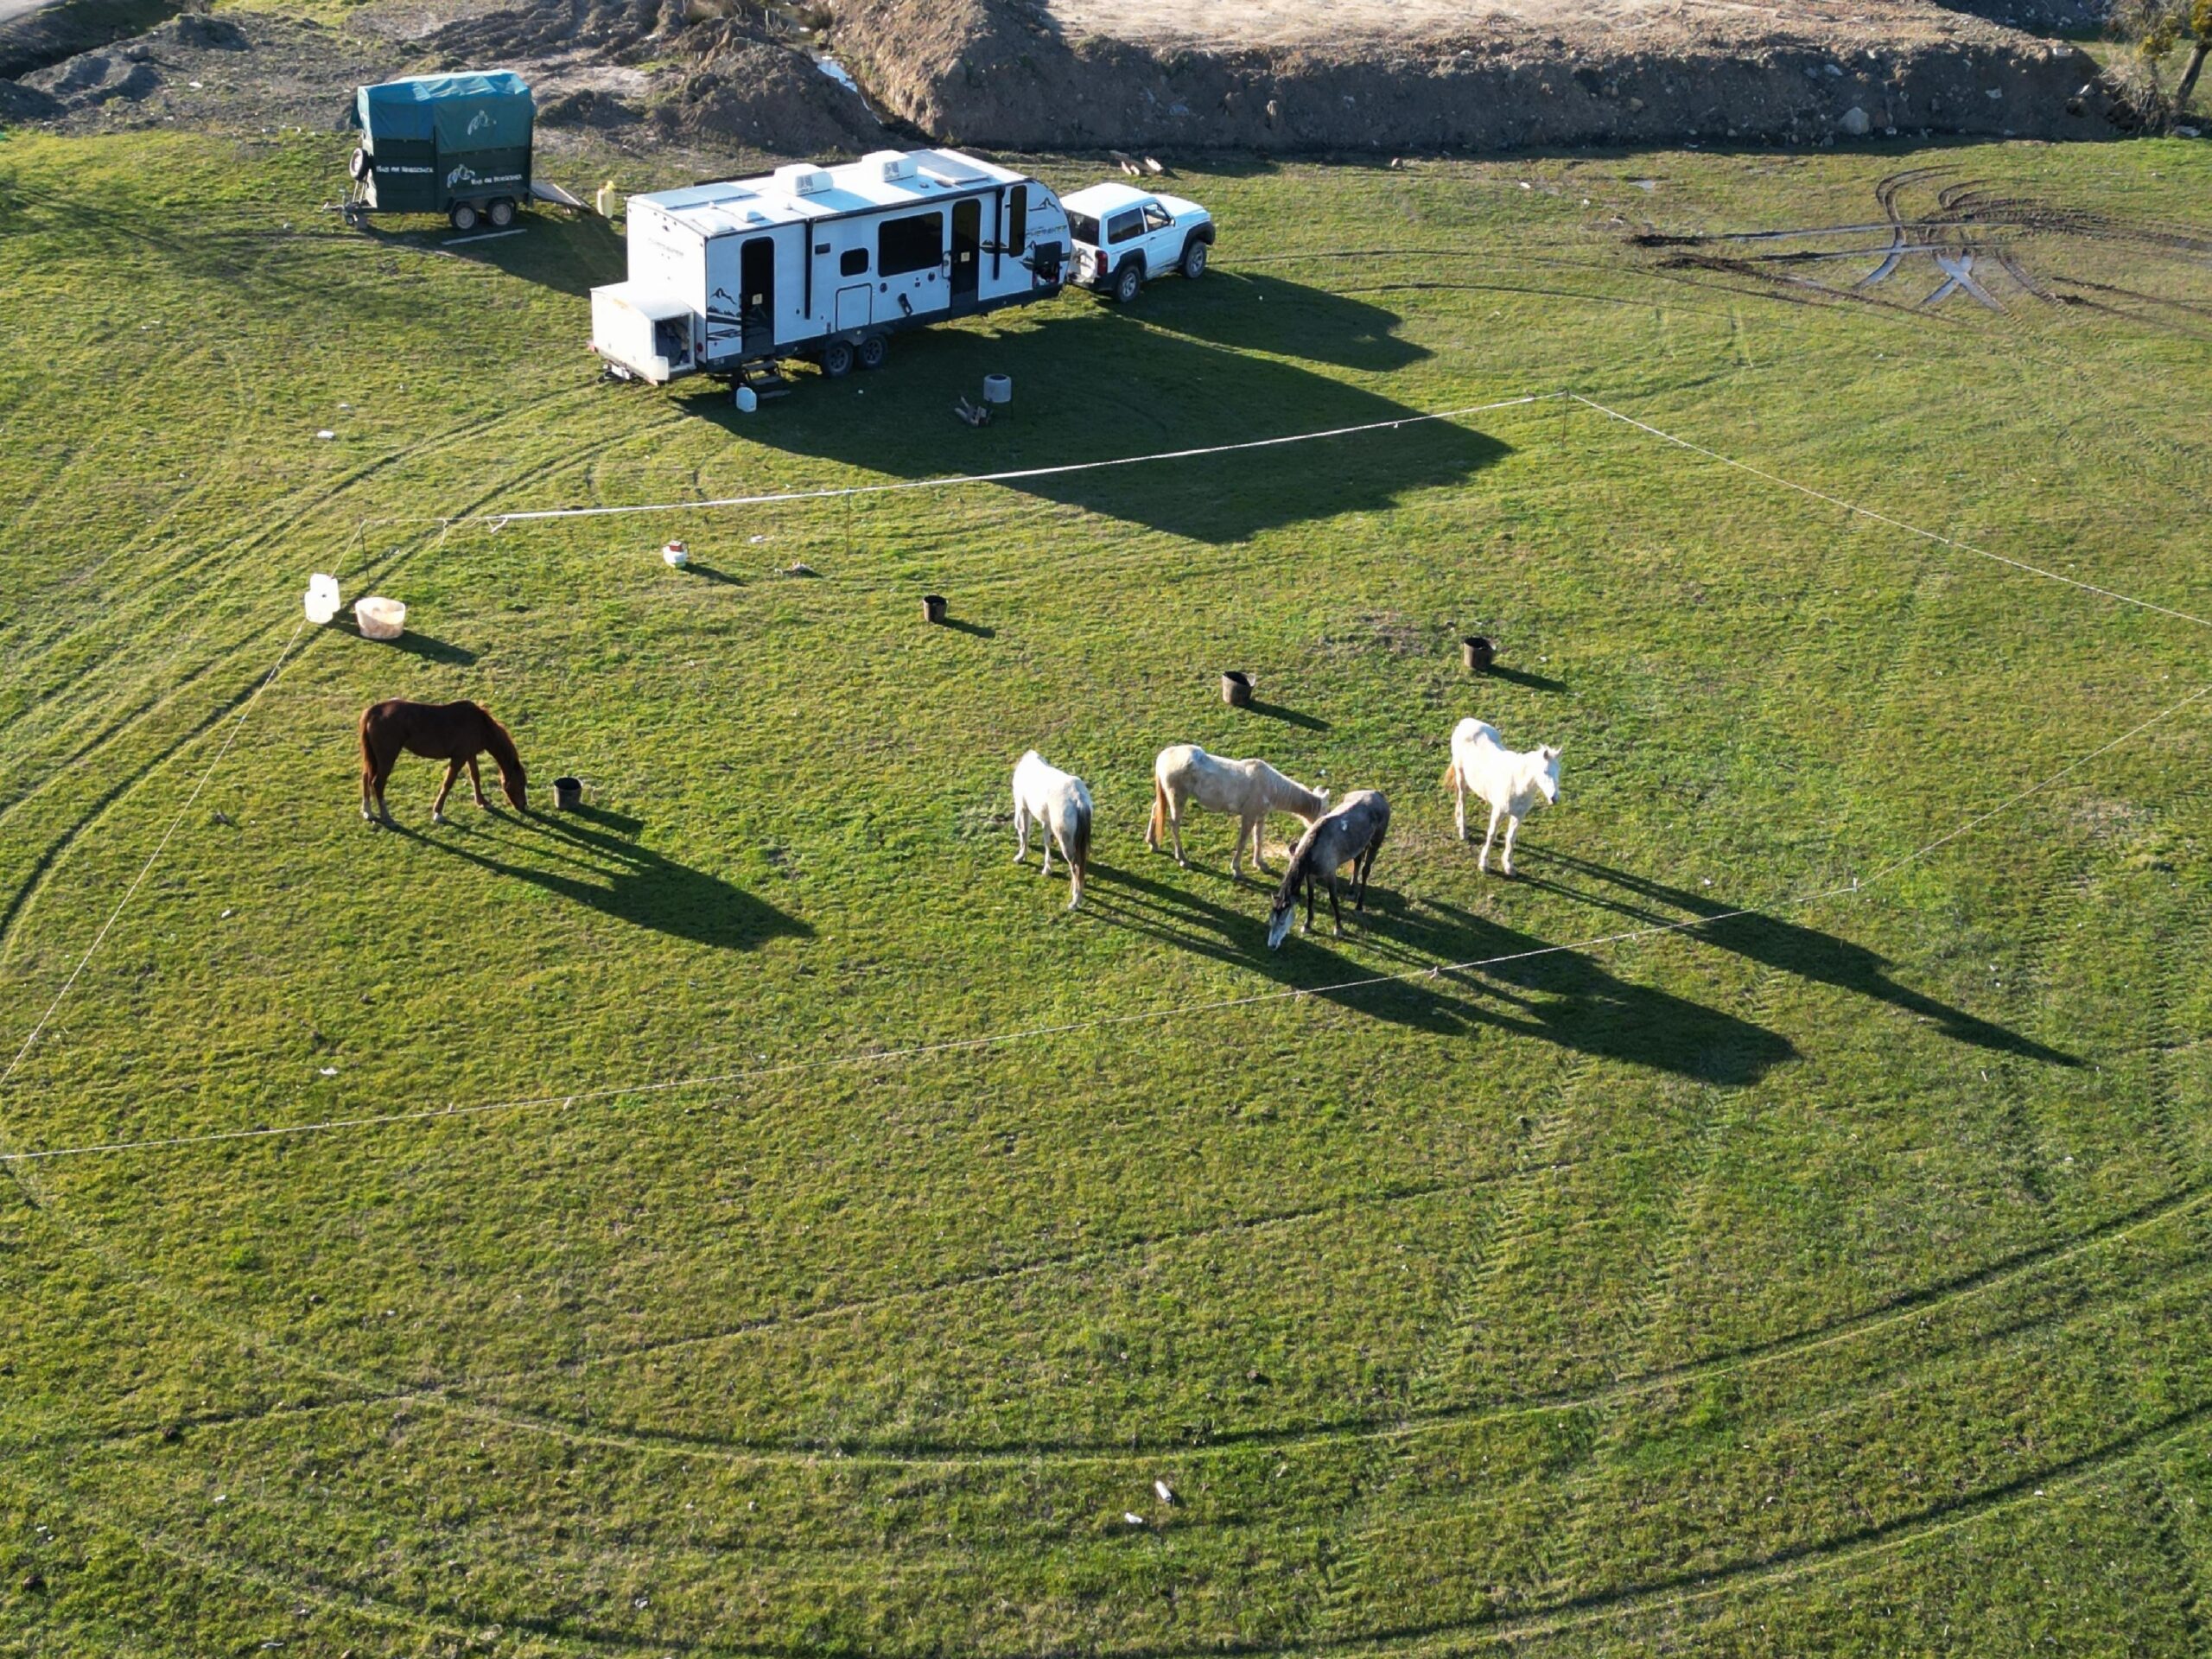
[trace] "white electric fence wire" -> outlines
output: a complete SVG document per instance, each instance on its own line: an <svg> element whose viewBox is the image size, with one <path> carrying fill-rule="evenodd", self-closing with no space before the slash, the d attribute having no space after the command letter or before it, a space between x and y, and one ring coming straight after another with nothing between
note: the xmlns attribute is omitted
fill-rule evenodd
<svg viewBox="0 0 2212 1659"><path fill-rule="evenodd" d="M992 473L663 503L619 505L469 514L467 521L489 523L496 529L513 523L626 515L705 511L1033 480L1105 469L1249 451L1464 418L1471 416L1572 396L1565 391L1552 391L1445 410L1417 413L1365 423L1213 446Z"/></svg>
<svg viewBox="0 0 2212 1659"><path fill-rule="evenodd" d="M226 757L256 702L278 676L307 623L302 618L285 644L276 662L232 720L228 732L160 840L139 869L63 983L3 1071L0 1071L0 1087L4 1087L32 1049L138 889L155 866L222 760Z"/></svg>
<svg viewBox="0 0 2212 1659"><path fill-rule="evenodd" d="M1594 410L1691 452L1820 501L1918 537L2118 602L2183 620L2202 627L2212 627L2211 620L2105 588L1918 527L1884 513L1836 497L1708 448L1599 403L1578 392L1567 392L1567 397Z"/></svg>
<svg viewBox="0 0 2212 1659"><path fill-rule="evenodd" d="M0 1154L0 1163L25 1163L426 1122L439 1120L656 1095L676 1090L742 1085L842 1067L906 1062L1005 1047L1014 1044L1136 1023L1209 1015L1268 1003L1337 995L1395 983L1409 983L1700 928L1766 912L1741 907L1523 950L1308 987L1287 988L1239 997L1163 1007L887 1050L874 1048L722 1073L398 1112L172 1136L111 1141ZM1916 849L1859 877L1779 902L1774 911L1802 908L1834 897L1859 893L2061 782L2091 762L2212 694L2210 683Z"/></svg>

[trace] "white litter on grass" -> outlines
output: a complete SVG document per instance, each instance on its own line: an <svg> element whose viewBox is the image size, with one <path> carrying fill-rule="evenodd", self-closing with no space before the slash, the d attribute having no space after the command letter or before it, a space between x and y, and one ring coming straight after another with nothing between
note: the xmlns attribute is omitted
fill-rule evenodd
<svg viewBox="0 0 2212 1659"><path fill-rule="evenodd" d="M1172 1489L1164 1479L1156 1479L1154 1484L1154 1491L1162 1502L1172 1506L1177 1500Z"/></svg>
<svg viewBox="0 0 2212 1659"><path fill-rule="evenodd" d="M334 575L318 572L312 575L304 601L305 614L309 622L320 626L331 622L341 607L340 586Z"/></svg>
<svg viewBox="0 0 2212 1659"><path fill-rule="evenodd" d="M337 435L334 430L326 429L318 430L315 435L320 440L333 440Z"/></svg>
<svg viewBox="0 0 2212 1659"><path fill-rule="evenodd" d="M319 1068L319 1075L327 1077L338 1075L337 1067L327 1067Z"/></svg>
<svg viewBox="0 0 2212 1659"><path fill-rule="evenodd" d="M748 539L748 544L762 544L769 539L766 535L763 534L752 536Z"/></svg>
<svg viewBox="0 0 2212 1659"><path fill-rule="evenodd" d="M1146 1523L1143 1517L1132 1511L1125 1511L1123 1516L1124 1522L1134 1527L1143 1527Z"/></svg>
<svg viewBox="0 0 2212 1659"><path fill-rule="evenodd" d="M227 919L236 913L234 908L226 908L221 913L219 919Z"/></svg>
<svg viewBox="0 0 2212 1659"><path fill-rule="evenodd" d="M201 89L203 85L201 81L195 79L188 81L188 87L194 90Z"/></svg>

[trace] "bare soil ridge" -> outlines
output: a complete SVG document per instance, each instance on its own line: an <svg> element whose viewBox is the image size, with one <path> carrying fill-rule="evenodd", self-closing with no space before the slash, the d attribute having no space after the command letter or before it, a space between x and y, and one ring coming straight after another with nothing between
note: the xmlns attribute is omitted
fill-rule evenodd
<svg viewBox="0 0 2212 1659"><path fill-rule="evenodd" d="M1237 1L1206 5L1058 0L849 0L836 11L836 47L874 98L893 115L939 138L1011 149L1148 145L1289 151L1649 144L1694 140L1802 143L1891 133L2063 137L2098 130L2103 108L2087 57L2065 42L1915 0L1876 0L1849 14L1807 8L1622 0L1573 10L1552 0L1511 0L1478 9L1433 0Z"/></svg>

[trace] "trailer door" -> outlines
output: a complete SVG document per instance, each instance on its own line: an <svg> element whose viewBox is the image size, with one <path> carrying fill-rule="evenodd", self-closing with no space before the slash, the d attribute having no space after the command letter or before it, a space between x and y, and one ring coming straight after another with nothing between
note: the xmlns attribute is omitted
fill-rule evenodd
<svg viewBox="0 0 2212 1659"><path fill-rule="evenodd" d="M942 207L932 207L923 212L881 219L876 223L876 289L873 316L879 326L945 310L947 289L943 274L945 261L944 215Z"/></svg>
<svg viewBox="0 0 2212 1659"><path fill-rule="evenodd" d="M972 307L977 302L982 218L981 199L971 197L954 203L951 218L950 305L957 311Z"/></svg>
<svg viewBox="0 0 2212 1659"><path fill-rule="evenodd" d="M772 237L761 236L747 239L742 245L741 258L741 319L743 355L748 359L768 355L774 346L775 245Z"/></svg>

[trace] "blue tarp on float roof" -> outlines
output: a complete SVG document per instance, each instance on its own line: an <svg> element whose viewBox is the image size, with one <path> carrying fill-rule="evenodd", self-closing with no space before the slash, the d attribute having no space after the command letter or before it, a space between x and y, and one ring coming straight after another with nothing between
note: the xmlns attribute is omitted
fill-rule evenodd
<svg viewBox="0 0 2212 1659"><path fill-rule="evenodd" d="M511 71L418 77L359 87L357 95L356 121L373 143L378 139L436 143L440 151L449 154L486 149L525 149L531 144L534 102L529 85Z"/></svg>

